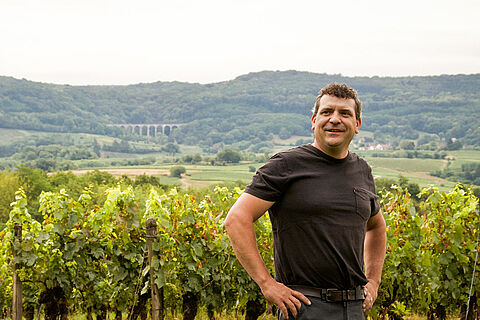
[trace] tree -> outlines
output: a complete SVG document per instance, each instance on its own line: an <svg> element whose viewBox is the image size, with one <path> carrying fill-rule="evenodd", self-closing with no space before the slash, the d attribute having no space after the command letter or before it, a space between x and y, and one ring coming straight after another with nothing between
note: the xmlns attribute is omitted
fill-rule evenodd
<svg viewBox="0 0 480 320"><path fill-rule="evenodd" d="M402 175L399 175L399 184L401 188L405 189L406 188L408 190L409 194L413 196L414 198L418 200L418 194L419 194L421 190L418 184L414 183L410 183L406 177Z"/></svg>
<svg viewBox="0 0 480 320"><path fill-rule="evenodd" d="M162 151L166 152L167 153L172 154L179 153L180 150L178 145L173 143L168 143L168 144L163 147L162 146Z"/></svg>
<svg viewBox="0 0 480 320"><path fill-rule="evenodd" d="M291 137L291 133L285 128L282 128L279 133L279 135L280 139L284 140L289 138Z"/></svg>
<svg viewBox="0 0 480 320"><path fill-rule="evenodd" d="M404 150L411 150L415 149L415 145L413 141L412 141L405 140L400 143L400 148Z"/></svg>
<svg viewBox="0 0 480 320"><path fill-rule="evenodd" d="M194 155L192 159L192 163L197 163L202 161L202 159L201 155L197 153L197 154Z"/></svg>
<svg viewBox="0 0 480 320"><path fill-rule="evenodd" d="M8 168L6 170L0 173L0 224L5 223L8 219L10 210L11 210L10 204L15 201L15 193L20 186L19 180L17 174L14 172L10 172ZM0 229L2 229L1 225Z"/></svg>
<svg viewBox="0 0 480 320"><path fill-rule="evenodd" d="M119 145L120 152L124 152L126 153L130 152L131 148L130 147L130 143L129 145L128 141L122 139Z"/></svg>
<svg viewBox="0 0 480 320"><path fill-rule="evenodd" d="M142 175L138 175L135 179L134 185L136 186L139 185L145 185L160 186L160 180L158 177L147 175L145 173Z"/></svg>
<svg viewBox="0 0 480 320"><path fill-rule="evenodd" d="M183 162L187 163L191 163L193 159L193 156L191 155L187 155L183 157Z"/></svg>
<svg viewBox="0 0 480 320"><path fill-rule="evenodd" d="M52 159L50 159L40 158L33 163L35 163L35 167L41 169L45 171L52 171L55 169L56 165L56 161Z"/></svg>
<svg viewBox="0 0 480 320"><path fill-rule="evenodd" d="M217 159L217 161L222 161L230 163L238 163L242 158L242 157L241 153L234 149L225 149L217 153L216 157Z"/></svg>
<svg viewBox="0 0 480 320"><path fill-rule="evenodd" d="M181 166L174 166L170 168L170 176L175 177L181 178L181 174L185 173L186 171L185 167Z"/></svg>
<svg viewBox="0 0 480 320"><path fill-rule="evenodd" d="M38 204L37 200L42 191L52 191L52 187L46 172L40 169L35 169L28 167L24 165L19 165L16 169L19 179L20 184L24 189L26 194L27 200L29 206L28 211L35 215L36 212L38 212Z"/></svg>
<svg viewBox="0 0 480 320"><path fill-rule="evenodd" d="M463 145L459 140L454 141L453 142L451 138L448 143L444 148L444 150L448 150L450 151L454 150L458 150L462 149Z"/></svg>
<svg viewBox="0 0 480 320"><path fill-rule="evenodd" d="M391 187L394 186L398 184L398 181L394 180L396 179L388 178L384 178L380 177L375 179L375 186L377 193L379 193L383 190L384 191L392 191L396 189Z"/></svg>
<svg viewBox="0 0 480 320"><path fill-rule="evenodd" d="M96 137L93 142L93 151L99 158L101 154L100 153L101 147L97 140L96 141Z"/></svg>

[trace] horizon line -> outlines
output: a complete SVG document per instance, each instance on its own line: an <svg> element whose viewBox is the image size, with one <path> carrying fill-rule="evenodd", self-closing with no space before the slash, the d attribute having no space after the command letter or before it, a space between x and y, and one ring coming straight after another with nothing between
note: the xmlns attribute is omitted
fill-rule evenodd
<svg viewBox="0 0 480 320"><path fill-rule="evenodd" d="M95 84L87 83L83 84L61 83L33 80L23 77L21 78L8 75L0 75L0 77L7 78L11 78L20 81L25 81L43 84L78 87L99 86L128 86L143 85L159 83L183 83L187 84L210 85L233 81L237 80L238 78L252 74L269 73L286 73L290 72L322 75L333 76L337 76L345 78L391 78L423 78L449 76L469 76L480 75L480 72L466 73L446 73L422 75L345 75L341 73L336 73L316 72L301 70L290 69L286 70L270 70L254 71L238 75L232 79L213 82L197 82L174 80L160 80L149 82L134 82L126 84L118 83L114 84L110 83L100 84Z"/></svg>

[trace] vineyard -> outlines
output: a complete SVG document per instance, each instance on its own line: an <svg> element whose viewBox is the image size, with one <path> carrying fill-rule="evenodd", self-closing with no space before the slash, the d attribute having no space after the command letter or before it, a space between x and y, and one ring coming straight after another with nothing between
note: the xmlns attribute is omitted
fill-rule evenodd
<svg viewBox="0 0 480 320"><path fill-rule="evenodd" d="M42 193L38 201L43 220L39 222L32 218L27 209L26 195L22 189L17 192L6 228L0 232L0 318L11 317L15 270L22 285L24 317L28 320L39 319L66 319L69 314L78 313L85 314L88 319L104 320L114 315L115 320L146 318L150 312L159 310L153 308L149 272L153 268L153 279L160 296L159 312L162 318L194 319L200 310L208 315L208 319L220 319L225 315L234 313L246 319L256 319L263 314L271 313L258 288L237 261L222 225L229 209L241 193L240 189L217 188L210 194L197 198L174 189L164 192L153 189L144 205L145 210L140 210L132 188L119 185L107 190L107 200L101 205L94 203L92 192L87 187L78 199L71 198L66 191ZM469 307L469 319L478 318L477 295L480 289L478 271L474 272L477 248L479 219L476 198L468 187L458 185L449 192L440 192L433 187L422 190L418 200L412 199L406 190L398 188L383 192L381 199L383 213L387 222L388 242L383 278L378 299L369 315L371 319L401 319L410 313L423 314L430 319L446 319L447 315L465 315L471 286L473 291ZM255 223L258 246L269 270L273 273L273 260L270 223L266 214ZM146 235L147 221L156 221L155 236ZM149 264L147 243L150 239L152 255Z"/></svg>

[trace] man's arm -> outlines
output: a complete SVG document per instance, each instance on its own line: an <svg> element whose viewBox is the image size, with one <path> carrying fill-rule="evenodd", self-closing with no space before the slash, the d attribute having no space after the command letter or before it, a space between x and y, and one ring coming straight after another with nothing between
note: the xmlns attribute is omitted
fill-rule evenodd
<svg viewBox="0 0 480 320"><path fill-rule="evenodd" d="M273 303L278 306L285 318L288 318L287 308L290 310L295 318L301 306L300 300L309 305L310 301L302 294L289 288L273 279L269 273L258 251L253 223L259 218L272 206L274 202L266 201L247 193L243 193L232 207L229 212L225 221L224 225L231 241L232 246L239 261L251 277L257 283L268 302Z"/></svg>
<svg viewBox="0 0 480 320"><path fill-rule="evenodd" d="M381 211L379 211L376 215L369 219L367 225L367 229L364 247L365 273L369 282L366 284L364 289L366 297L363 306L364 312L368 312L372 308L373 304L377 297L378 292L378 288L380 284L386 248L386 224Z"/></svg>

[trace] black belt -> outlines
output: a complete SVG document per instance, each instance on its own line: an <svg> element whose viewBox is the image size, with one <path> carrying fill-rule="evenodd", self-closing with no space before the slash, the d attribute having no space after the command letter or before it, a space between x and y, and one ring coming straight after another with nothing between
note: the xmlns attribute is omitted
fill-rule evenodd
<svg viewBox="0 0 480 320"><path fill-rule="evenodd" d="M364 292L362 287L358 286L354 289L343 290L335 289L327 289L311 287L307 286L292 285L288 286L288 287L305 295L314 297L319 298L327 302L342 302L360 300L365 300Z"/></svg>

